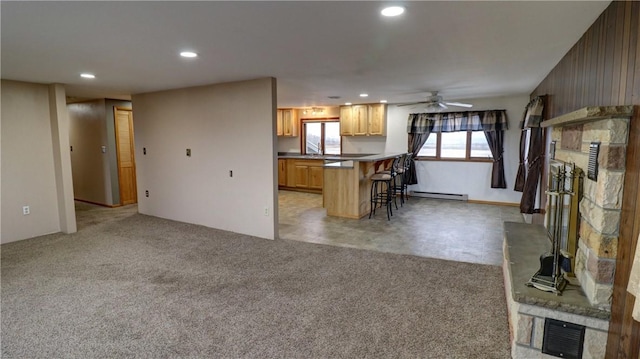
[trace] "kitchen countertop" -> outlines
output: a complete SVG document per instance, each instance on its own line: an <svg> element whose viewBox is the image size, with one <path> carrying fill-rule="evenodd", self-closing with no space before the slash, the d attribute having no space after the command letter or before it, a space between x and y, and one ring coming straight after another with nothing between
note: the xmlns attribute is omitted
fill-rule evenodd
<svg viewBox="0 0 640 359"><path fill-rule="evenodd" d="M392 153L370 154L356 154L334 155L305 155L298 153L278 153L278 159L295 159L318 160L329 161L323 166L326 168L331 168L335 169L340 168L345 169L354 168L354 161L365 162L374 162L402 156L405 153L398 153L394 152Z"/></svg>
<svg viewBox="0 0 640 359"><path fill-rule="evenodd" d="M345 168L349 169L354 167L354 161L352 160L346 160L342 161L338 161L327 163L322 167L326 168Z"/></svg>
<svg viewBox="0 0 640 359"><path fill-rule="evenodd" d="M369 156L372 154L354 154L332 155L305 155L300 153L284 152L278 152L278 158L283 159L287 158L292 159L303 159L332 160L336 161L347 160L352 160L356 158L365 156Z"/></svg>

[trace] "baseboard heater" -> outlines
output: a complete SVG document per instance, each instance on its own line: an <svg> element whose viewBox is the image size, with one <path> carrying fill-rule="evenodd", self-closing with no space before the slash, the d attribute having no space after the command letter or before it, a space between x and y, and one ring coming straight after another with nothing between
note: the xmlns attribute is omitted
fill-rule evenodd
<svg viewBox="0 0 640 359"><path fill-rule="evenodd" d="M462 194L440 193L430 192L416 191L411 191L410 196L422 197L429 198L446 199L450 200L467 201L468 199L468 194Z"/></svg>

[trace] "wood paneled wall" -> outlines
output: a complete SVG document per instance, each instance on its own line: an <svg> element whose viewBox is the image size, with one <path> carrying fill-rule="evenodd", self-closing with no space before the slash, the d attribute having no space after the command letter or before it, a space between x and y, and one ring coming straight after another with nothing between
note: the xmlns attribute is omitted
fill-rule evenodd
<svg viewBox="0 0 640 359"><path fill-rule="evenodd" d="M588 106L633 105L640 105L640 1L613 1L581 38L531 94L532 97L545 94L549 95L547 106L551 118Z"/></svg>
<svg viewBox="0 0 640 359"><path fill-rule="evenodd" d="M640 105L640 1L613 1L581 38L531 94L532 98L536 96L547 95L547 119L555 117L589 106ZM625 183L625 199L623 204L614 291L612 302L612 317L610 325L606 353L606 358L640 358L640 323L631 319L631 311L635 298L626 291L632 259L637 243L640 221L640 148L640 112L637 107L631 122L630 136L627 155L627 171Z"/></svg>

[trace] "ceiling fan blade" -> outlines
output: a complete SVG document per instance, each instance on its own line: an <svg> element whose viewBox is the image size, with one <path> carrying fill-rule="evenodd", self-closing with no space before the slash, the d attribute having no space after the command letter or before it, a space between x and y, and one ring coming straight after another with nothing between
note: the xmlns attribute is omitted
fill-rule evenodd
<svg viewBox="0 0 640 359"><path fill-rule="evenodd" d="M397 106L409 106L422 104L424 103L428 103L425 101L421 101L423 102L417 102L405 103L401 103L395 105Z"/></svg>
<svg viewBox="0 0 640 359"><path fill-rule="evenodd" d="M474 105L470 104L454 102L445 102L445 104L452 106L463 107L468 108L470 108Z"/></svg>
<svg viewBox="0 0 640 359"><path fill-rule="evenodd" d="M439 102L438 104L441 108L445 109L449 108L444 104L446 103Z"/></svg>

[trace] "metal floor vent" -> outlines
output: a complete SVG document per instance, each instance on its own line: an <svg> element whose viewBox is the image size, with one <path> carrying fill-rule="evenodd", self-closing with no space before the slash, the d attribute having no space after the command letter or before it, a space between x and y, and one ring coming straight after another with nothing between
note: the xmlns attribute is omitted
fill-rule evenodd
<svg viewBox="0 0 640 359"><path fill-rule="evenodd" d="M431 192L415 191L411 191L410 196L429 198L443 199L463 201L468 201L468 194L462 194L440 193Z"/></svg>
<svg viewBox="0 0 640 359"><path fill-rule="evenodd" d="M585 326L557 320L545 318L544 334L543 338L542 353L558 357L572 359L582 359L585 330Z"/></svg>

